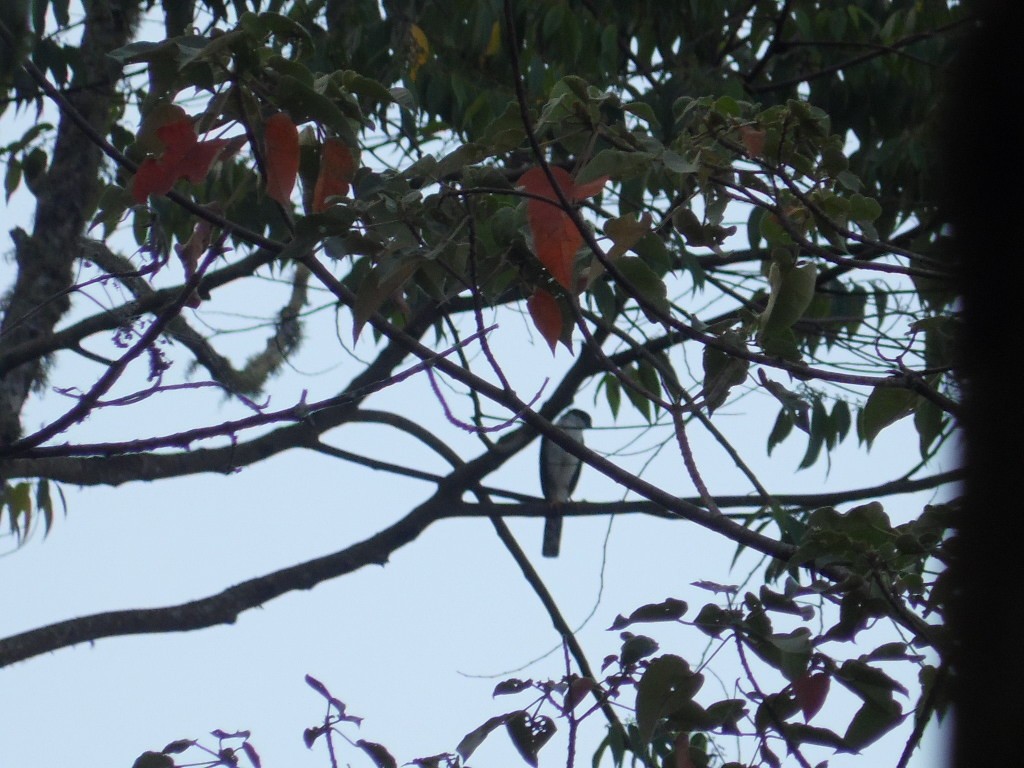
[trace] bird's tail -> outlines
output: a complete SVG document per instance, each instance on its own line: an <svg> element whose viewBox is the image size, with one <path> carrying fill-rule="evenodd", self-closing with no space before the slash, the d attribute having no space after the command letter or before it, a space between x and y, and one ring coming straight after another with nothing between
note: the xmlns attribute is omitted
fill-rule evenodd
<svg viewBox="0 0 1024 768"><path fill-rule="evenodd" d="M546 518L543 536L542 555L551 558L558 557L560 550L560 543L563 519L561 515L553 515Z"/></svg>

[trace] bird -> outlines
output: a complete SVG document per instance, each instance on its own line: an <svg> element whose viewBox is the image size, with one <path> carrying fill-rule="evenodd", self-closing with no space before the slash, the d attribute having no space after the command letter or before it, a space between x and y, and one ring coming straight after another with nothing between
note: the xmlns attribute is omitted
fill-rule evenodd
<svg viewBox="0 0 1024 768"><path fill-rule="evenodd" d="M540 476L542 492L546 501L556 508L547 515L543 535L542 556L554 558L559 555L563 517L558 507L569 500L578 483L582 464L581 460L545 436L541 440L540 455ZM583 444L583 430L593 427L590 415L582 410L572 409L565 412L555 423L566 435Z"/></svg>

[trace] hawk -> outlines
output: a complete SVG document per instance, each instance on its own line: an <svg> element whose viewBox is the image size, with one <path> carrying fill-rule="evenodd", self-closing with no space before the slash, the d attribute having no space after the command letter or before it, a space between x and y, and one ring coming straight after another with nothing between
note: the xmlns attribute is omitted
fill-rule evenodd
<svg viewBox="0 0 1024 768"><path fill-rule="evenodd" d="M558 508L569 500L577 485L581 469L581 460L544 436L541 441L540 456L540 472L541 486L544 497L555 509L547 516L543 536L542 555L546 557L557 557L559 553L563 517ZM583 444L583 430L592 427L591 417L586 412L573 408L564 414L554 423L568 436Z"/></svg>

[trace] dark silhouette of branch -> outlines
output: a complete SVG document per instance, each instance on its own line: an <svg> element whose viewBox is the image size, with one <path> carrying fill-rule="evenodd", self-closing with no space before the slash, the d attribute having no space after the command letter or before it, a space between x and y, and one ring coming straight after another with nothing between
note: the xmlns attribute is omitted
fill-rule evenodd
<svg viewBox="0 0 1024 768"><path fill-rule="evenodd" d="M0 668L43 654L84 642L91 642L106 637L187 631L235 622L241 613L293 591L310 589L318 584L352 572L368 564L384 565L394 551L417 538L437 517L450 500L442 495L433 498L396 523L365 540L338 552L239 583L215 595L181 604L159 608L113 611L72 619L25 632L0 640Z"/></svg>
<svg viewBox="0 0 1024 768"><path fill-rule="evenodd" d="M775 19L774 28L768 45L764 53L756 62L749 72L743 78L748 84L757 77L771 58L782 45L781 37L784 26L789 17L792 0L785 0Z"/></svg>
<svg viewBox="0 0 1024 768"><path fill-rule="evenodd" d="M843 71L880 57L894 53L905 47L946 33L964 25L976 23L976 19L970 15L933 29L912 34L900 39L887 46L881 46L845 60L786 80L770 82L758 85L748 84L747 89L752 93L756 94L792 88L806 82ZM752 72L748 82L756 73Z"/></svg>
<svg viewBox="0 0 1024 768"><path fill-rule="evenodd" d="M300 266L292 280L292 291L286 304L279 310L273 333L267 340L262 351L251 357L241 369L236 369L229 360L218 352L206 337L191 327L184 317L176 316L167 324L167 334L185 346L193 355L197 363L207 370L215 381L221 383L228 392L250 395L258 394L263 388L268 378L280 369L289 354L296 349L301 339L300 311L306 300L308 273ZM88 258L125 286L137 301L150 298L156 291L134 270L130 261L112 252L102 243L96 243Z"/></svg>
<svg viewBox="0 0 1024 768"><path fill-rule="evenodd" d="M0 351L0 377L19 365L64 349L73 349L87 337L100 332L116 329L149 312L158 312L181 293L183 285L148 292L146 296L88 317L58 331L22 342ZM277 258L277 251L261 249L219 269L209 271L198 284L197 291L206 294L239 278L252 275L255 270L272 262ZM94 257L98 250L106 247L89 239L83 238L79 240L81 257L87 260Z"/></svg>

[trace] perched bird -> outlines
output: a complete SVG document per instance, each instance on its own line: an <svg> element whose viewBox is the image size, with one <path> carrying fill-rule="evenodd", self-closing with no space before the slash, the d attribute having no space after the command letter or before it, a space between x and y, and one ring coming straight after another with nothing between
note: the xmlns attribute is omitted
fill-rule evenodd
<svg viewBox="0 0 1024 768"><path fill-rule="evenodd" d="M581 460L544 436L541 441L540 456L540 472L541 486L544 498L556 508L546 518L543 538L542 555L546 557L558 557L563 519L558 507L569 500L577 485L581 469ZM591 417L585 412L575 408L564 413L555 423L566 435L583 444L583 430L592 427Z"/></svg>

